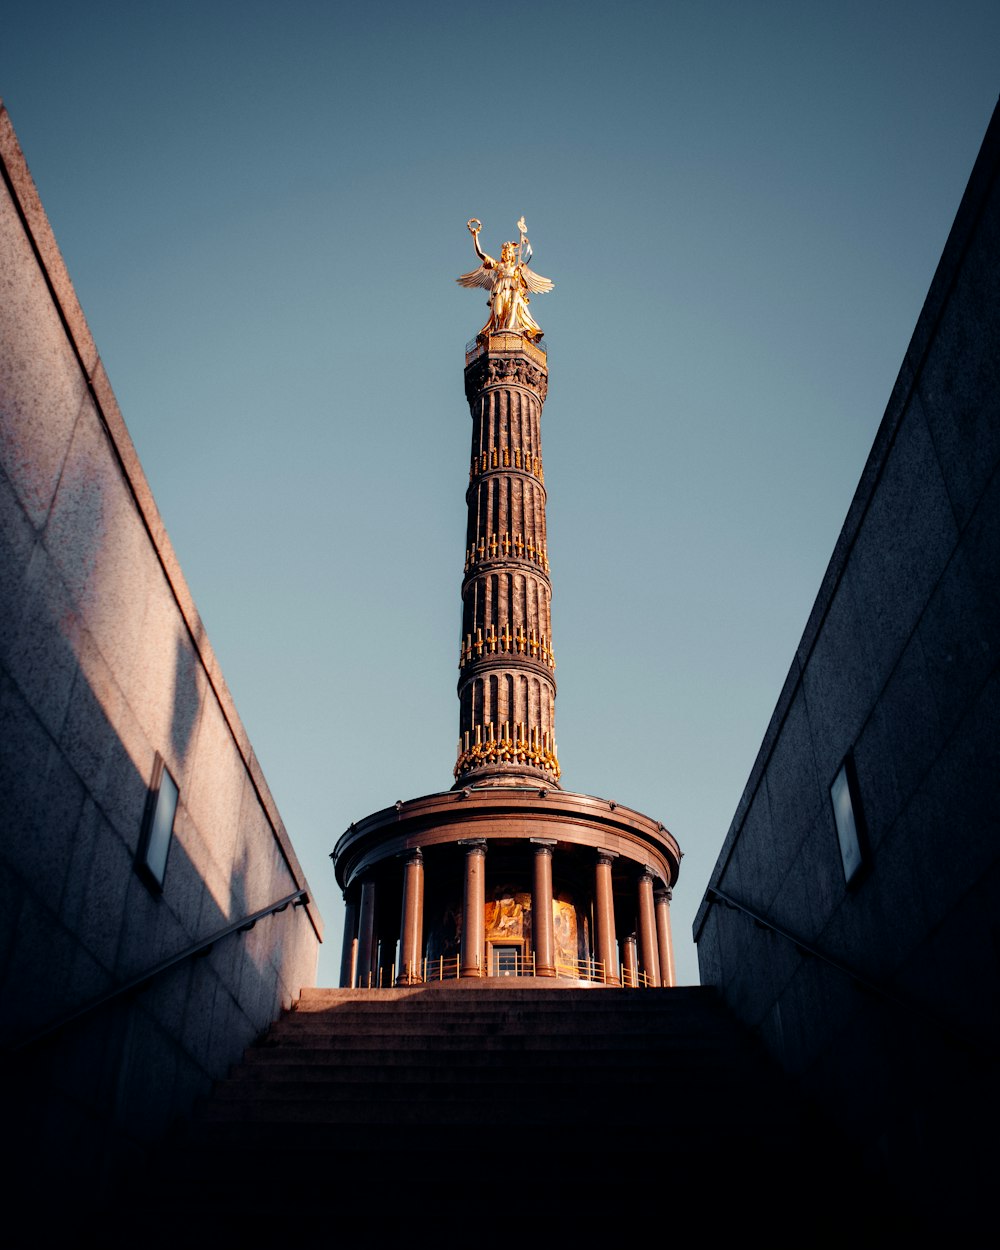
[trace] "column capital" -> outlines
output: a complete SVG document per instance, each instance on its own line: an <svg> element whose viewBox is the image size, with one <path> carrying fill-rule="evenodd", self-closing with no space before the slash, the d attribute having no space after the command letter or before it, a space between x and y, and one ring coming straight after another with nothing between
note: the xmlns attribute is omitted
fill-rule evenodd
<svg viewBox="0 0 1000 1250"><path fill-rule="evenodd" d="M484 837L477 839L459 839L457 844L465 849L468 854L478 854L485 855L487 848L487 841Z"/></svg>
<svg viewBox="0 0 1000 1250"><path fill-rule="evenodd" d="M665 899L668 904L672 901L672 888L664 886L658 889L654 890L654 898L659 899Z"/></svg>
<svg viewBox="0 0 1000 1250"><path fill-rule="evenodd" d="M534 847L536 854L546 854L551 855L558 842L554 839L531 837L529 840Z"/></svg>
<svg viewBox="0 0 1000 1250"><path fill-rule="evenodd" d="M422 862L423 857L421 849L418 847L406 849L398 853L398 858L402 859L405 863L409 863Z"/></svg>
<svg viewBox="0 0 1000 1250"><path fill-rule="evenodd" d="M610 865L615 859L619 858L619 853L613 851L602 849L598 849L596 855L596 860L599 865L604 864Z"/></svg>

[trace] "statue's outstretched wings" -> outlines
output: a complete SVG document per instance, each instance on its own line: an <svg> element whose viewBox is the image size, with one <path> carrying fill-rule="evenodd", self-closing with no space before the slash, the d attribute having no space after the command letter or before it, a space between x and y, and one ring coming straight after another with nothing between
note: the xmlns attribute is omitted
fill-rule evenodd
<svg viewBox="0 0 1000 1250"><path fill-rule="evenodd" d="M474 288L479 287L491 290L496 279L495 269L488 269L485 265L456 278L457 283L466 288ZM527 290L533 293L547 293L553 289L554 283L550 280L534 272L526 265L520 265L520 272L524 280Z"/></svg>
<svg viewBox="0 0 1000 1250"><path fill-rule="evenodd" d="M466 288L472 288L481 287L487 289L492 289L495 279L495 271L482 266L468 273L463 274L456 279L457 283Z"/></svg>
<svg viewBox="0 0 1000 1250"><path fill-rule="evenodd" d="M553 281L535 273L526 265L522 265L520 271L528 290L533 293L546 293L551 291L554 287Z"/></svg>

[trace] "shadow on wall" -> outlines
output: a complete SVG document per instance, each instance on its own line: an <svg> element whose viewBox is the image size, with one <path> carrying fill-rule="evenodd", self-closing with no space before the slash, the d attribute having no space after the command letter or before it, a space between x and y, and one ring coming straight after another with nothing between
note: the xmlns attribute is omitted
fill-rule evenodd
<svg viewBox="0 0 1000 1250"><path fill-rule="evenodd" d="M184 843L193 833L182 790L161 893L150 887L134 869L150 778L141 776L79 667L56 739L6 668L0 668L0 718L6 729L0 759L0 787L7 814L0 858L3 921L0 930L0 1036L8 1049L91 1000L297 887L272 841L252 843L240 812L238 841L229 865L211 865L229 883L226 891L210 884ZM27 1173L17 1179L22 1193L48 1199L54 1174L59 1176L62 1198L93 1202L207 1092L296 993L316 940L305 912L290 908L218 943L207 955L176 966L143 991L105 1005L57 1036L9 1059L18 1078L9 1106ZM196 675L179 647L171 739L191 753L198 707Z"/></svg>
<svg viewBox="0 0 1000 1250"><path fill-rule="evenodd" d="M128 982L233 920L233 907L257 911L292 894L301 874L282 830L252 783L236 717L223 686L214 691L198 641L201 628L7 116L0 110L0 448L0 1044L17 1045L113 987ZM36 1198L43 1213L57 1201L98 1201L101 1179L163 1132L314 974L319 917L292 908L218 944L206 958L174 967L143 992L103 1007L45 1044L9 1057L19 1159L25 1163L18 1196ZM179 793L176 814L159 825L168 857L142 878L135 868L150 787L158 784L160 755Z"/></svg>
<svg viewBox="0 0 1000 1250"><path fill-rule="evenodd" d="M171 741L176 758L182 761L187 759L200 709L200 692L197 679L198 663L190 646L185 645L184 640L179 637L175 643L173 686L173 707L171 721Z"/></svg>

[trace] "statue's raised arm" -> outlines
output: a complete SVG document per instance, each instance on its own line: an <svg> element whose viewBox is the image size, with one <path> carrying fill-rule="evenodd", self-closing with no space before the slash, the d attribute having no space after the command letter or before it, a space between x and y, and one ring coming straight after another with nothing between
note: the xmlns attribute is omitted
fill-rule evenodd
<svg viewBox="0 0 1000 1250"><path fill-rule="evenodd" d="M520 243L504 242L499 262L484 252L479 244L480 222L474 218L467 223L477 255L482 263L479 268L457 277L457 282L465 288L483 287L491 292L488 302L491 315L479 336L504 331L514 331L532 340L541 338L543 331L528 312L528 292L545 293L553 289L554 283L529 269L529 263L532 253L523 216L518 223Z"/></svg>
<svg viewBox="0 0 1000 1250"><path fill-rule="evenodd" d="M472 236L475 252L485 267L490 268L495 267L496 263L492 257L482 251L479 241L479 236L482 226L478 219L472 218L467 222L467 226Z"/></svg>
<svg viewBox="0 0 1000 1250"><path fill-rule="evenodd" d="M482 250L479 243L479 233L481 229L481 224L477 219L473 218L468 221L467 226L472 237L476 254L483 263L480 268L459 276L456 280L459 284L467 288L482 287L492 290L496 276L494 272L497 262Z"/></svg>

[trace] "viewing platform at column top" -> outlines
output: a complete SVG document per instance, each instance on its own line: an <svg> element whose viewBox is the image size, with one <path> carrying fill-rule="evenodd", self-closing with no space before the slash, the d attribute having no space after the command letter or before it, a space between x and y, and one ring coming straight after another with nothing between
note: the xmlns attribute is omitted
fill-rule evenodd
<svg viewBox="0 0 1000 1250"><path fill-rule="evenodd" d="M544 367L547 363L547 346L543 338L534 341L519 333L512 331L504 331L485 335L480 335L466 343L465 362L467 367L485 354L505 352L521 352Z"/></svg>

